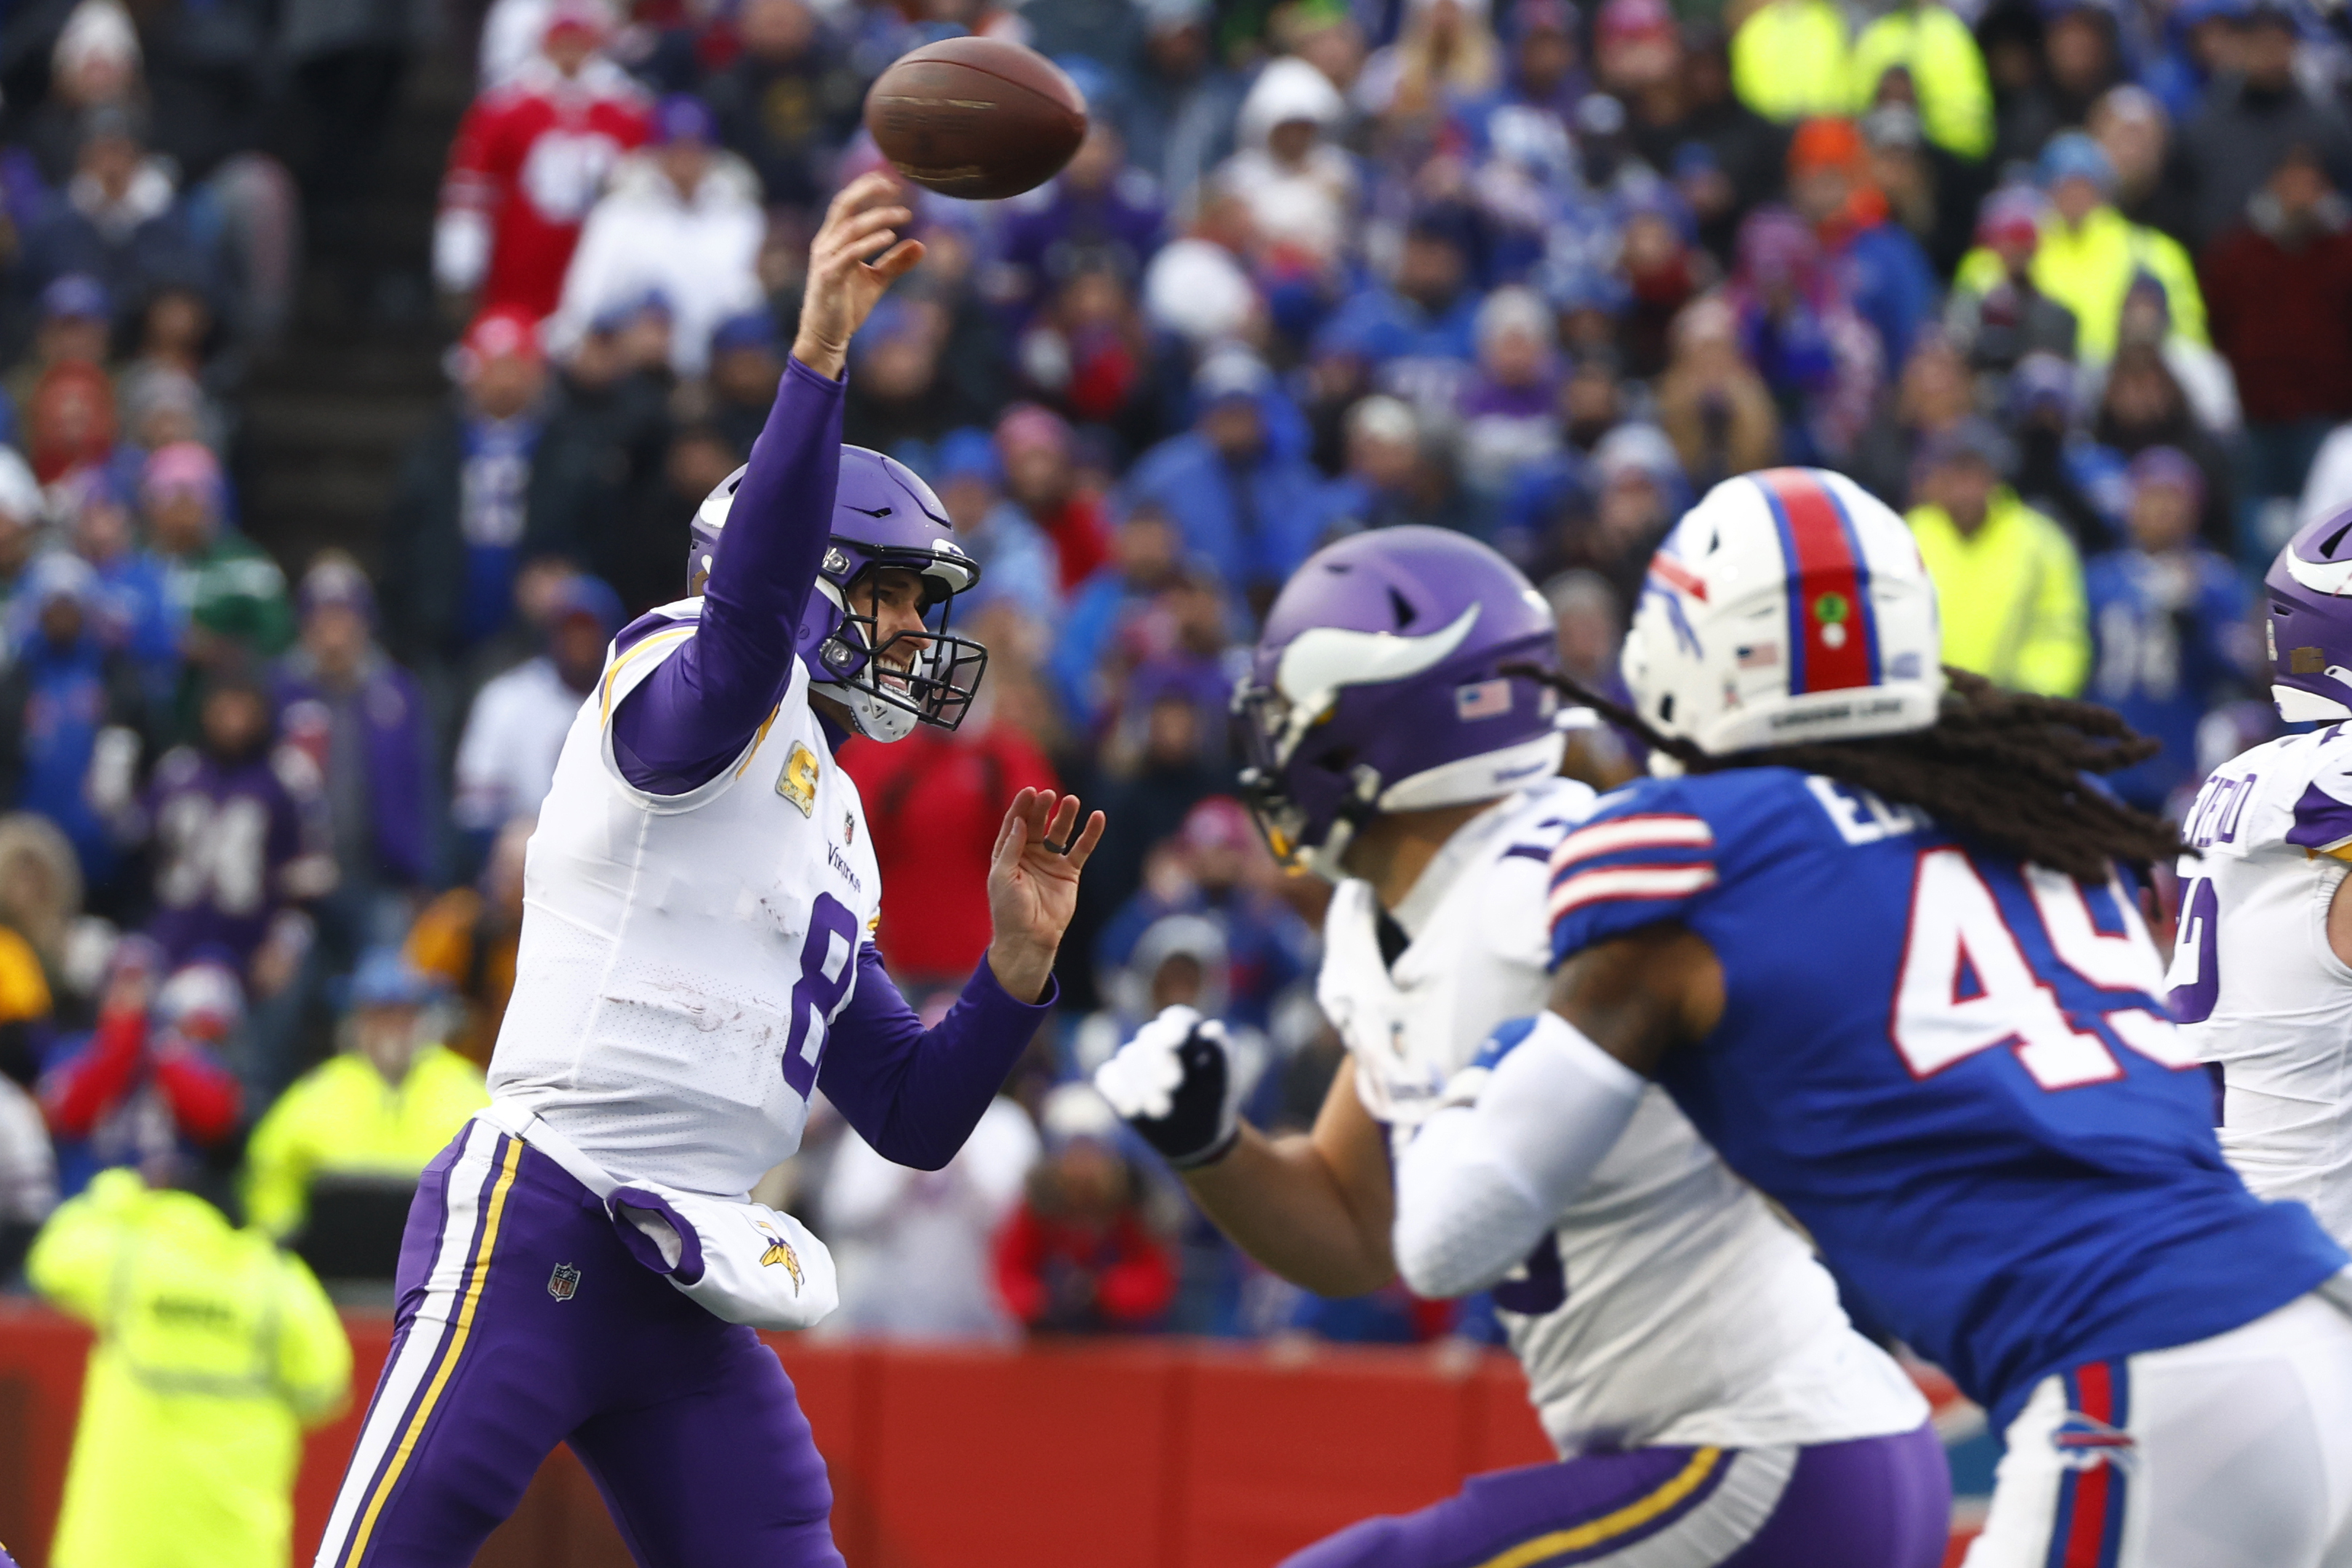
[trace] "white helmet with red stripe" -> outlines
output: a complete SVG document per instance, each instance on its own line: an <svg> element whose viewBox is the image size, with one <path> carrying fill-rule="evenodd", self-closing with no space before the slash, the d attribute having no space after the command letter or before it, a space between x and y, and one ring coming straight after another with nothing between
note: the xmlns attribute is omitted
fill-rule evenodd
<svg viewBox="0 0 2352 1568"><path fill-rule="evenodd" d="M1944 688L1936 593L1907 526L1895 512L1842 476L1811 468L1780 468L1742 476L1718 484L1681 519L1653 559L1624 650L1622 669L1639 713L1662 732L1687 738L1710 755L1822 740L1848 739L1925 728L1935 722Z"/></svg>

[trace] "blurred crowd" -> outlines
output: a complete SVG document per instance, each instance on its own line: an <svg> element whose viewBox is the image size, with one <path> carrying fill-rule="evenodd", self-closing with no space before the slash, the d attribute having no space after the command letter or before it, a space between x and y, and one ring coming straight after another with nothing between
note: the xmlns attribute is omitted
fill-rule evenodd
<svg viewBox="0 0 2352 1568"><path fill-rule="evenodd" d="M1605 689L1649 554L1688 503L1724 476L1784 462L1842 469L1907 515L1941 594L1948 657L2007 685L2107 703L2164 746L2117 788L2158 809L2269 729L2253 619L2258 576L2300 517L2352 505L2352 47L2332 11L2284 0L495 0L481 16L310 0L248 15L237 0L71 0L0 65L0 1274L57 1202L122 1166L213 1192L333 1279L383 1273L408 1182L475 1105L514 970L524 845L566 728L625 621L677 595L692 509L750 452L792 341L807 239L831 191L881 160L859 124L865 87L907 48L968 30L1023 41L1060 63L1090 105L1087 140L1056 180L998 204L912 193L927 256L852 345L845 433L927 476L984 573L964 613L992 661L962 729L848 747L886 883L878 944L903 988L942 1008L988 943L983 873L1004 803L1025 784L1070 789L1110 816L1061 964L1063 1007L968 1148L939 1173L890 1166L820 1108L804 1154L762 1184L838 1249L845 1332L924 1337L1151 1330L1411 1340L1477 1326L1402 1295L1317 1301L1245 1265L1128 1138L1083 1075L1157 1009L1180 1000L1228 1021L1264 1126L1310 1122L1339 1052L1312 998L1320 888L1280 873L1236 799L1226 695L1283 579L1328 538L1410 522L1489 541L1542 585L1570 672ZM300 267L353 268L373 160L405 68L434 32L478 39L478 90L449 148L431 241L432 291L453 331L447 402L403 459L376 538L281 561L247 537L227 468L245 368L283 331ZM1622 737L1581 735L1576 765L1606 780L1640 765Z"/></svg>

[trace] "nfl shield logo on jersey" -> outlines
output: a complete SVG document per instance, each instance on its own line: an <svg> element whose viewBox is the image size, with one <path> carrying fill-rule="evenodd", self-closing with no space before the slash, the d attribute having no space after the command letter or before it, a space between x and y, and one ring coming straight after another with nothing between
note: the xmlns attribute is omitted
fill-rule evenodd
<svg viewBox="0 0 2352 1568"><path fill-rule="evenodd" d="M571 1262L562 1262L554 1266L548 1285L549 1294L558 1301L569 1301L574 1297L582 1277L582 1271Z"/></svg>

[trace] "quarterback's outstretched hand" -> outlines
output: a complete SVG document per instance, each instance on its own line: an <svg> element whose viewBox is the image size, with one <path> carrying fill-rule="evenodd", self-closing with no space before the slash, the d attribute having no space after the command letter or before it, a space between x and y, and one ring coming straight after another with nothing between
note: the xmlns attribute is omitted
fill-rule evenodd
<svg viewBox="0 0 2352 1568"><path fill-rule="evenodd" d="M792 354L804 365L829 379L841 376L849 341L889 286L921 260L925 248L919 241L899 237L898 229L912 220L912 209L898 204L899 187L888 175L875 171L858 178L835 195L812 244L799 325Z"/></svg>
<svg viewBox="0 0 2352 1568"><path fill-rule="evenodd" d="M1074 914L1080 873L1103 836L1108 822L1102 811L1092 812L1081 831L1076 831L1079 802L1076 797L1024 787L1010 804L993 852L986 886L993 935L987 957L997 981L1011 996L1034 1003L1045 991L1062 936Z"/></svg>
<svg viewBox="0 0 2352 1568"><path fill-rule="evenodd" d="M1175 1166L1182 1170L1213 1163L1230 1150L1239 1136L1238 1103L1243 1091L1222 1022L1204 1019L1191 1007L1177 1004L1164 1009L1097 1071L1094 1084L1114 1110Z"/></svg>

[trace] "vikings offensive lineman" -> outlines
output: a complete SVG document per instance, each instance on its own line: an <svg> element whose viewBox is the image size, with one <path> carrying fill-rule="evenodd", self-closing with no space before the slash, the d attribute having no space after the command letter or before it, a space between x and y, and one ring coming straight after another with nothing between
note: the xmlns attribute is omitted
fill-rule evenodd
<svg viewBox="0 0 2352 1568"><path fill-rule="evenodd" d="M1389 1147L1409 1145L1496 1025L1540 1007L1546 989L1546 854L1563 831L1592 810L1592 791L1559 777L1554 695L1530 674L1558 667L1551 615L1523 575L1489 549L1447 530L1401 526L1339 542L1302 565L1274 605L1236 704L1251 756L1245 783L1276 851L1335 881L1318 994L1350 1051L1310 1134L1274 1140L1240 1123L1221 1033L1180 1007L1154 1020L1097 1072L1103 1093L1180 1167L1202 1206L1245 1249L1279 1274L1329 1295L1360 1293L1391 1279ZM1553 1207L1496 1298L1560 1462L1477 1478L1464 1493L1412 1516L1369 1521L1293 1558L1291 1568L1462 1568L1496 1562L1831 1568L1933 1568L1943 1557L1949 1478L1923 1400L1896 1365L1853 1330L1808 1248L1713 1155L1663 1092L1654 1091L1591 1189Z"/></svg>
<svg viewBox="0 0 2352 1568"><path fill-rule="evenodd" d="M1790 1211L1874 1317L1948 1371L2006 1434L1991 1511L1969 1568L2340 1568L2352 1555L2352 1342L2345 1256L2299 1204L2264 1204L2227 1166L2211 1130L2210 1082L2158 1000L2159 959L2114 867L2178 852L2174 831L2083 782L2149 754L2111 712L2012 693L1941 667L1934 590L1902 520L1836 475L1787 468L1727 480L1680 522L1655 557L1623 662L1637 712L1595 701L1683 773L1617 790L1550 850L1551 1005L1496 1036L1491 1071L1430 1119L1399 1160L1394 1246L1403 1277L1425 1293L1454 1294L1506 1276L1572 1198L1601 1178L1660 1082L1734 1171Z"/></svg>
<svg viewBox="0 0 2352 1568"><path fill-rule="evenodd" d="M492 1102L422 1178L400 1260L398 1331L317 1558L320 1568L458 1568L512 1508L547 1452L567 1441L592 1472L638 1563L837 1568L825 1472L782 1367L748 1325L805 1326L832 1304L830 1260L796 1221L746 1200L747 1188L795 1148L815 1085L886 1157L937 1169L962 1145L1051 1002L1051 963L1102 816L1072 841L1076 803L1024 789L1006 817L989 876L994 941L951 1012L927 1033L888 981L870 944L880 893L856 789L832 757L846 734L896 740L920 719L952 727L971 697L982 651L945 631L947 601L977 576L928 486L898 464L840 444L845 349L882 291L920 258L889 180L875 173L843 191L814 240L794 355L749 465L706 501L696 521L688 598L625 629L568 738L530 849L518 982L491 1063Z"/></svg>
<svg viewBox="0 0 2352 1568"><path fill-rule="evenodd" d="M2265 580L2274 701L2283 718L2326 726L2257 747L2215 770L2203 786L2182 828L2194 854L2180 860L2181 915L2168 982L2173 1010L2200 1060L2211 1065L2221 1082L2219 1135L2223 1150L2256 1194L2304 1201L2340 1243L2352 1247L2352 896L2346 894L2352 853L2352 742L2342 721L2352 718L2352 517L2340 514L2304 527L2281 551Z"/></svg>

